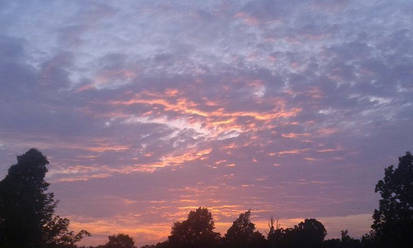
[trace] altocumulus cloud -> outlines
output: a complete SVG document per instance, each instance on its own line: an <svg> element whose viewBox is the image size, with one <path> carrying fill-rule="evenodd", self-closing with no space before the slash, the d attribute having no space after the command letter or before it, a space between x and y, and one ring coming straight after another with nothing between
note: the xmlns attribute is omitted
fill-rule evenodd
<svg viewBox="0 0 413 248"><path fill-rule="evenodd" d="M113 229L132 234L142 243L166 238L171 222L182 219L191 208L207 205L212 211L222 232L242 210L252 208L259 227L266 228L266 220L272 215L279 216L288 225L304 217L316 217L326 221L331 237L338 235L338 229L353 228L358 236L367 231L370 224L368 217L378 202L372 188L387 164L412 146L413 92L412 71L413 62L412 3L408 1L268 1L188 1L170 3L163 1L33 1L0 3L0 142L1 174L5 175L16 155L33 146L41 149L52 162L48 178L60 201L59 211L72 219L76 228L88 227L96 236L85 243L101 243Z"/></svg>

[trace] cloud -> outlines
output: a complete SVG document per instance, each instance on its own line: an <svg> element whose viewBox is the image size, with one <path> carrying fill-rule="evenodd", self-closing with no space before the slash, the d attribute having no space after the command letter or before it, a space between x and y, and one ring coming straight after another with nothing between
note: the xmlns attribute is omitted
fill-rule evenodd
<svg viewBox="0 0 413 248"><path fill-rule="evenodd" d="M357 235L368 230L361 223L378 204L373 189L385 166L390 164L412 145L411 125L413 113L411 72L413 43L411 5L408 1L379 2L375 1L260 1L214 1L167 3L160 1L129 1L100 3L77 1L59 1L47 4L29 1L23 5L16 3L0 3L0 26L3 31L0 40L0 155L2 162L0 174L5 175L8 166L15 163L15 156L32 147L38 147L48 156L51 163L48 178L61 203L59 212L72 218L76 228L88 227L100 233L93 242L103 243L110 230L122 227L110 225L115 219L126 225L124 230L148 241L160 239L169 224L185 217L188 210L196 206L209 206L224 227L241 211L251 208L256 211L257 222L264 223L273 214L285 219L295 220L309 216L323 217L330 227L342 221L355 228ZM121 221L136 215L136 222L126 223Z"/></svg>

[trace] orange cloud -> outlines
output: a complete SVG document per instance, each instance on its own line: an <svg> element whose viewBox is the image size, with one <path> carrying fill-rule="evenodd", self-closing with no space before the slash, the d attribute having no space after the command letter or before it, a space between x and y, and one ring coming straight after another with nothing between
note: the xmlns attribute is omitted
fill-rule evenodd
<svg viewBox="0 0 413 248"><path fill-rule="evenodd" d="M325 148L327 149L323 149L317 150L317 152L322 153L332 152L341 151L341 149L339 148Z"/></svg>
<svg viewBox="0 0 413 248"><path fill-rule="evenodd" d="M245 132L252 132L276 127L270 122L280 119L294 117L302 110L299 108L286 109L285 102L281 99L273 99L267 100L274 106L272 110L259 112L255 111L231 111L209 100L205 100L199 103L197 103L181 96L177 90L169 89L163 92L152 92L146 91L135 95L129 99L112 101L108 104L118 107L136 105L145 105L149 106L153 109L139 115L119 116L126 123L157 123L167 125L173 129L182 130L188 128L195 130L198 134L208 139L216 139L221 140L236 137ZM258 81L254 81L250 83L253 86L262 84ZM168 117L171 113L174 117Z"/></svg>
<svg viewBox="0 0 413 248"><path fill-rule="evenodd" d="M199 150L193 149L181 154L171 154L161 157L159 161L146 164L138 164L125 166L118 168L114 168L107 166L86 166L82 165L72 166L65 168L54 168L49 172L48 176L54 178L59 175L61 177L51 181L61 182L65 182L86 181L95 178L105 178L113 175L114 174L128 174L140 172L151 173L160 168L171 166L178 166L190 161L201 160L205 160L212 150L211 147L207 149Z"/></svg>
<svg viewBox="0 0 413 248"><path fill-rule="evenodd" d="M128 146L122 145L116 145L112 146L106 145L102 145L104 146L92 147L87 147L84 149L91 151L100 153L108 151L117 151L128 150L129 148Z"/></svg>
<svg viewBox="0 0 413 248"><path fill-rule="evenodd" d="M291 138L306 137L310 136L310 133L288 133L280 135L285 138Z"/></svg>
<svg viewBox="0 0 413 248"><path fill-rule="evenodd" d="M279 109L275 109L271 112L266 113L261 112L245 111L229 112L224 110L224 108L219 108L214 111L205 111L198 109L198 105L194 102L181 97L182 98L177 98L174 102L170 102L164 99L160 98L145 99L140 95L138 95L134 98L129 100L121 101L112 101L111 104L114 105L130 105L139 104L154 105L158 105L163 107L165 111L172 111L178 113L184 114L195 115L203 117L214 118L214 117L219 118L230 117L228 118L249 117L253 118L257 120L269 120L281 118L285 118L295 116L302 110L299 108L294 108L289 111L284 111L284 103L280 101L278 103ZM232 120L224 120L230 122Z"/></svg>
<svg viewBox="0 0 413 248"><path fill-rule="evenodd" d="M140 216L134 214L120 215L110 218L83 218L76 216L65 216L71 220L70 228L76 231L85 229L92 233L93 236L83 240L79 245L97 245L102 244L107 241L107 236L119 233L124 233L130 235L138 245L151 244L166 240L170 233L173 222L185 220L189 211L196 209L198 205L167 209L163 216L167 218L165 222L149 223L140 221ZM367 231L371 222L371 214L360 214L356 215L323 217L315 217L324 224L329 233L329 238L334 238L339 236L340 230L349 229L357 233L363 233ZM234 220L238 217L238 215L246 210L244 206L233 204L224 204L220 205L209 206L208 209L212 212L215 222L216 231L224 235L228 229L232 225L232 221L225 221L223 218ZM268 219L262 218L258 218L254 215L258 212L253 210L252 222L255 224L257 229L262 233L268 232L270 217ZM304 221L304 217L297 217L295 218L285 218L277 219L279 227L284 228L292 227L300 222ZM156 215L156 212L151 213Z"/></svg>
<svg viewBox="0 0 413 248"><path fill-rule="evenodd" d="M69 217L71 220L70 227L74 230L78 231L82 229L88 230L93 236L85 239L79 244L84 245L97 245L102 244L107 241L107 236L119 233L124 233L129 235L134 238L136 242L141 244L143 238L147 243L153 242L157 242L166 238L170 232L171 223L167 222L161 223L139 223L135 215L130 215L126 216L118 216L108 219L81 219L74 216ZM93 239L95 235L105 236L105 238L101 238ZM115 229L117 233L113 233Z"/></svg>
<svg viewBox="0 0 413 248"><path fill-rule="evenodd" d="M278 155L281 156L285 155L298 154L308 151L310 149L293 149L291 150L286 150L278 152Z"/></svg>

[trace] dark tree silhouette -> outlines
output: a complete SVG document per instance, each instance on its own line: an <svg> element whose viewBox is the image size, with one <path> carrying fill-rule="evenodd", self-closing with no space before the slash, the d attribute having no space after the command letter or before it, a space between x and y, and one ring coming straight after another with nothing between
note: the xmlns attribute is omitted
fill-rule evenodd
<svg viewBox="0 0 413 248"><path fill-rule="evenodd" d="M168 248L169 246L169 242L167 241L163 241L165 242L160 242L155 245L145 245L140 248Z"/></svg>
<svg viewBox="0 0 413 248"><path fill-rule="evenodd" d="M366 248L375 248L379 247L379 244L378 246L375 233L372 229L369 233L363 235L361 239L361 247Z"/></svg>
<svg viewBox="0 0 413 248"><path fill-rule="evenodd" d="M52 193L46 193L49 185L44 179L47 169L46 165L49 163L45 156L34 148L22 155L17 157L17 164L11 166L8 171L8 175L0 182L0 247L49 248L60 247L62 248L71 247L85 235L89 235L86 231L82 231L76 234L68 230L69 220L54 215L54 210L57 204Z"/></svg>
<svg viewBox="0 0 413 248"><path fill-rule="evenodd" d="M169 247L176 248L210 248L218 246L220 236L218 232L214 232L214 222L211 214L207 208L200 208L190 212L186 221L180 222L176 222L172 228L171 234L168 239L169 241Z"/></svg>
<svg viewBox="0 0 413 248"><path fill-rule="evenodd" d="M325 237L327 234L326 230L323 224L317 220L315 219L305 219L304 222L300 222L299 224L294 227L294 231L295 241L299 243L295 246L298 247L303 247L314 248L321 247Z"/></svg>
<svg viewBox="0 0 413 248"><path fill-rule="evenodd" d="M375 209L373 216L374 222L372 226L377 240L383 247L413 247L413 237L412 233L413 227L413 155L408 151L404 156L399 158L399 163L397 169L392 165L386 168L384 178L378 181L374 192L379 192L382 199L379 202L379 209Z"/></svg>
<svg viewBox="0 0 413 248"><path fill-rule="evenodd" d="M278 221L277 219L276 224L274 228L274 220L275 219L271 218L269 226L269 231L267 237L267 247L270 248L279 248L290 247L291 245L291 236L293 229L291 228L284 229L279 227Z"/></svg>
<svg viewBox="0 0 413 248"><path fill-rule="evenodd" d="M135 248L135 245L133 239L129 236L125 234L119 234L117 235L113 235L108 237L109 241L102 247L106 248Z"/></svg>
<svg viewBox="0 0 413 248"><path fill-rule="evenodd" d="M342 230L341 233L341 237L342 247L345 248L357 248L361 247L361 243L360 240L352 238L348 233L348 230Z"/></svg>
<svg viewBox="0 0 413 248"><path fill-rule="evenodd" d="M322 223L314 219L305 219L305 221L300 223L292 228L274 228L272 224L270 227L270 230L268 234L268 247L285 248L297 248L301 247L316 248L322 247L324 239L327 233ZM332 241L327 245L329 245L336 241Z"/></svg>
<svg viewBox="0 0 413 248"><path fill-rule="evenodd" d="M274 228L274 223L275 221L273 217L271 217L269 225L269 230L267 235L268 247L271 248L276 248L280 238L279 235L279 230L278 219L277 219L275 227Z"/></svg>
<svg viewBox="0 0 413 248"><path fill-rule="evenodd" d="M347 230L342 230L341 233L341 239L330 239L323 242L323 248L361 248L362 246L361 241L357 239L355 239L350 236L349 235Z"/></svg>
<svg viewBox="0 0 413 248"><path fill-rule="evenodd" d="M255 225L250 220L251 211L246 211L248 212L243 213L234 221L232 225L227 231L224 238L225 247L237 248L246 247L263 247L265 244L265 240L264 236L255 229Z"/></svg>

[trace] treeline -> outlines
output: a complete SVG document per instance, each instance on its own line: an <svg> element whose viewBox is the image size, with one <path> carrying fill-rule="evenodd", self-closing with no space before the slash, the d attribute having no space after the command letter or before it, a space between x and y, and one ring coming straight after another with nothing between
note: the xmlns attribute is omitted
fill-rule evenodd
<svg viewBox="0 0 413 248"><path fill-rule="evenodd" d="M255 224L251 222L251 210L241 214L223 236L214 231L214 222L211 213L205 208L200 208L190 212L186 220L174 224L170 235L166 241L153 245L145 245L140 248L293 248L297 247L316 248L349 248L376 247L370 236L365 236L361 239L355 239L349 236L347 231L342 231L341 235L341 239L335 239L325 240L327 232L323 224L319 221L315 219L307 219L292 228L280 228L278 224L272 218L269 222L269 227L268 231L265 235L256 230ZM91 246L86 248L135 248L133 239L127 235L123 234L109 236L109 241L104 245L93 247Z"/></svg>
<svg viewBox="0 0 413 248"><path fill-rule="evenodd" d="M152 245L147 245L140 248L365 248L386 247L409 248L413 247L413 156L408 152L400 158L397 168L392 165L386 168L384 178L378 181L375 189L380 195L379 208L374 211L373 216L374 221L371 231L360 239L355 239L349 236L347 230L341 231L341 238L325 240L327 232L323 224L315 219L306 219L291 228L281 228L272 218L269 222L269 227L265 235L256 230L255 224L251 222L251 211L240 214L223 236L216 232L212 215L207 208L199 208L189 213L186 220L174 223L167 241ZM32 149L17 158L17 164L11 166L6 177L0 183L0 248L77 248L76 244L84 237L90 235L87 231L83 230L77 233L68 230L70 220L54 215L57 202L54 198L54 194L46 192L49 185L44 179L47 169L48 159L36 149ZM136 248L134 240L126 234L110 235L106 244L90 248Z"/></svg>

